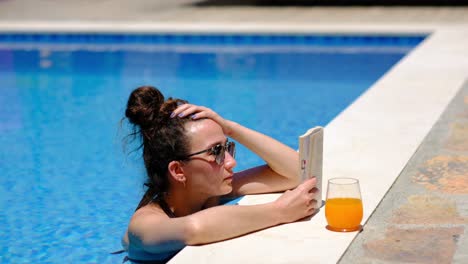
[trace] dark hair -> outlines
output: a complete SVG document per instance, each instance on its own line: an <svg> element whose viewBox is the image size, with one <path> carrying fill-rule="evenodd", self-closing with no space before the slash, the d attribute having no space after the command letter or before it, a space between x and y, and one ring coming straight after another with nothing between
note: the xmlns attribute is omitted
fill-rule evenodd
<svg viewBox="0 0 468 264"><path fill-rule="evenodd" d="M168 163L180 157L187 156L189 149L189 140L185 133L184 124L191 119L185 118L170 118L171 113L181 104L187 103L187 101L178 99L168 98L166 101L163 95L157 88L150 86L142 86L134 90L129 97L125 114L134 129L130 136L140 136L142 142L139 148L143 148L142 154L148 178L145 184L148 188L136 209L137 210L151 201L154 195L167 192L169 185L169 181L167 175Z"/></svg>

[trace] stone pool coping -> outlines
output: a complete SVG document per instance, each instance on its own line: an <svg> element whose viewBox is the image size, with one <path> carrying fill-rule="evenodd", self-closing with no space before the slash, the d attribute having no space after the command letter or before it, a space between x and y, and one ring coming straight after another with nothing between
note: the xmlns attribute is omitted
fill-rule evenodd
<svg viewBox="0 0 468 264"><path fill-rule="evenodd" d="M366 229L357 236L340 260L340 263L352 263L357 259L362 263L378 263L383 261L405 263L468 263L468 119L468 78L405 167L366 224Z"/></svg>

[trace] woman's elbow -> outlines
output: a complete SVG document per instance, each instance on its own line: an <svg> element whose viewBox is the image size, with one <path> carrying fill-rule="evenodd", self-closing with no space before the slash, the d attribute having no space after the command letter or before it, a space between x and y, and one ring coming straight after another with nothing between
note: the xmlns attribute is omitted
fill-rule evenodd
<svg viewBox="0 0 468 264"><path fill-rule="evenodd" d="M287 173L283 174L284 179L286 180L285 183L287 189L291 189L297 187L301 182L300 172L299 169L295 168L291 168Z"/></svg>
<svg viewBox="0 0 468 264"><path fill-rule="evenodd" d="M184 230L184 243L187 245L198 245L203 243L202 234L202 226L200 222L195 219L188 219L185 225Z"/></svg>
<svg viewBox="0 0 468 264"><path fill-rule="evenodd" d="M286 189L293 189L297 187L301 182L301 179L297 176L292 177L288 178L288 180L286 184Z"/></svg>

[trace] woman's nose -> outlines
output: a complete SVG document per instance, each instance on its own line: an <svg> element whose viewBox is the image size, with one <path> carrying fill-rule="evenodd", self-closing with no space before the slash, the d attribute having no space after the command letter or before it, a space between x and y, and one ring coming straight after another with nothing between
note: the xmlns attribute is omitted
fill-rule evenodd
<svg viewBox="0 0 468 264"><path fill-rule="evenodd" d="M234 157L226 151L225 155L225 159L224 164L226 169L231 170L237 165L237 163Z"/></svg>

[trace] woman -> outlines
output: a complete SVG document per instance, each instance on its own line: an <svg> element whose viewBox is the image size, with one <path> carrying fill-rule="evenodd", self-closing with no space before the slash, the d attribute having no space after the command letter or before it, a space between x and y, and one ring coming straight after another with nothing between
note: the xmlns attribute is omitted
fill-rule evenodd
<svg viewBox="0 0 468 264"><path fill-rule="evenodd" d="M291 191L287 191L274 202L259 205L245 206L218 206L220 197L225 196L233 197L249 194L283 191L294 188L299 184L298 171L298 152L271 138L223 118L210 109L190 104L183 100L169 98L165 100L163 95L155 87L143 86L133 91L128 99L126 117L137 128L134 132L142 137L143 156L148 178L148 188L131 219L126 233L123 239L123 244L128 254L127 258L136 263L148 263L156 261L165 262L185 245L195 245L225 240L268 227L295 221L314 214L315 208L316 183L314 178L306 181ZM236 160L234 159L235 145L226 138L231 138L250 149L265 161L266 165L235 173Z"/></svg>

